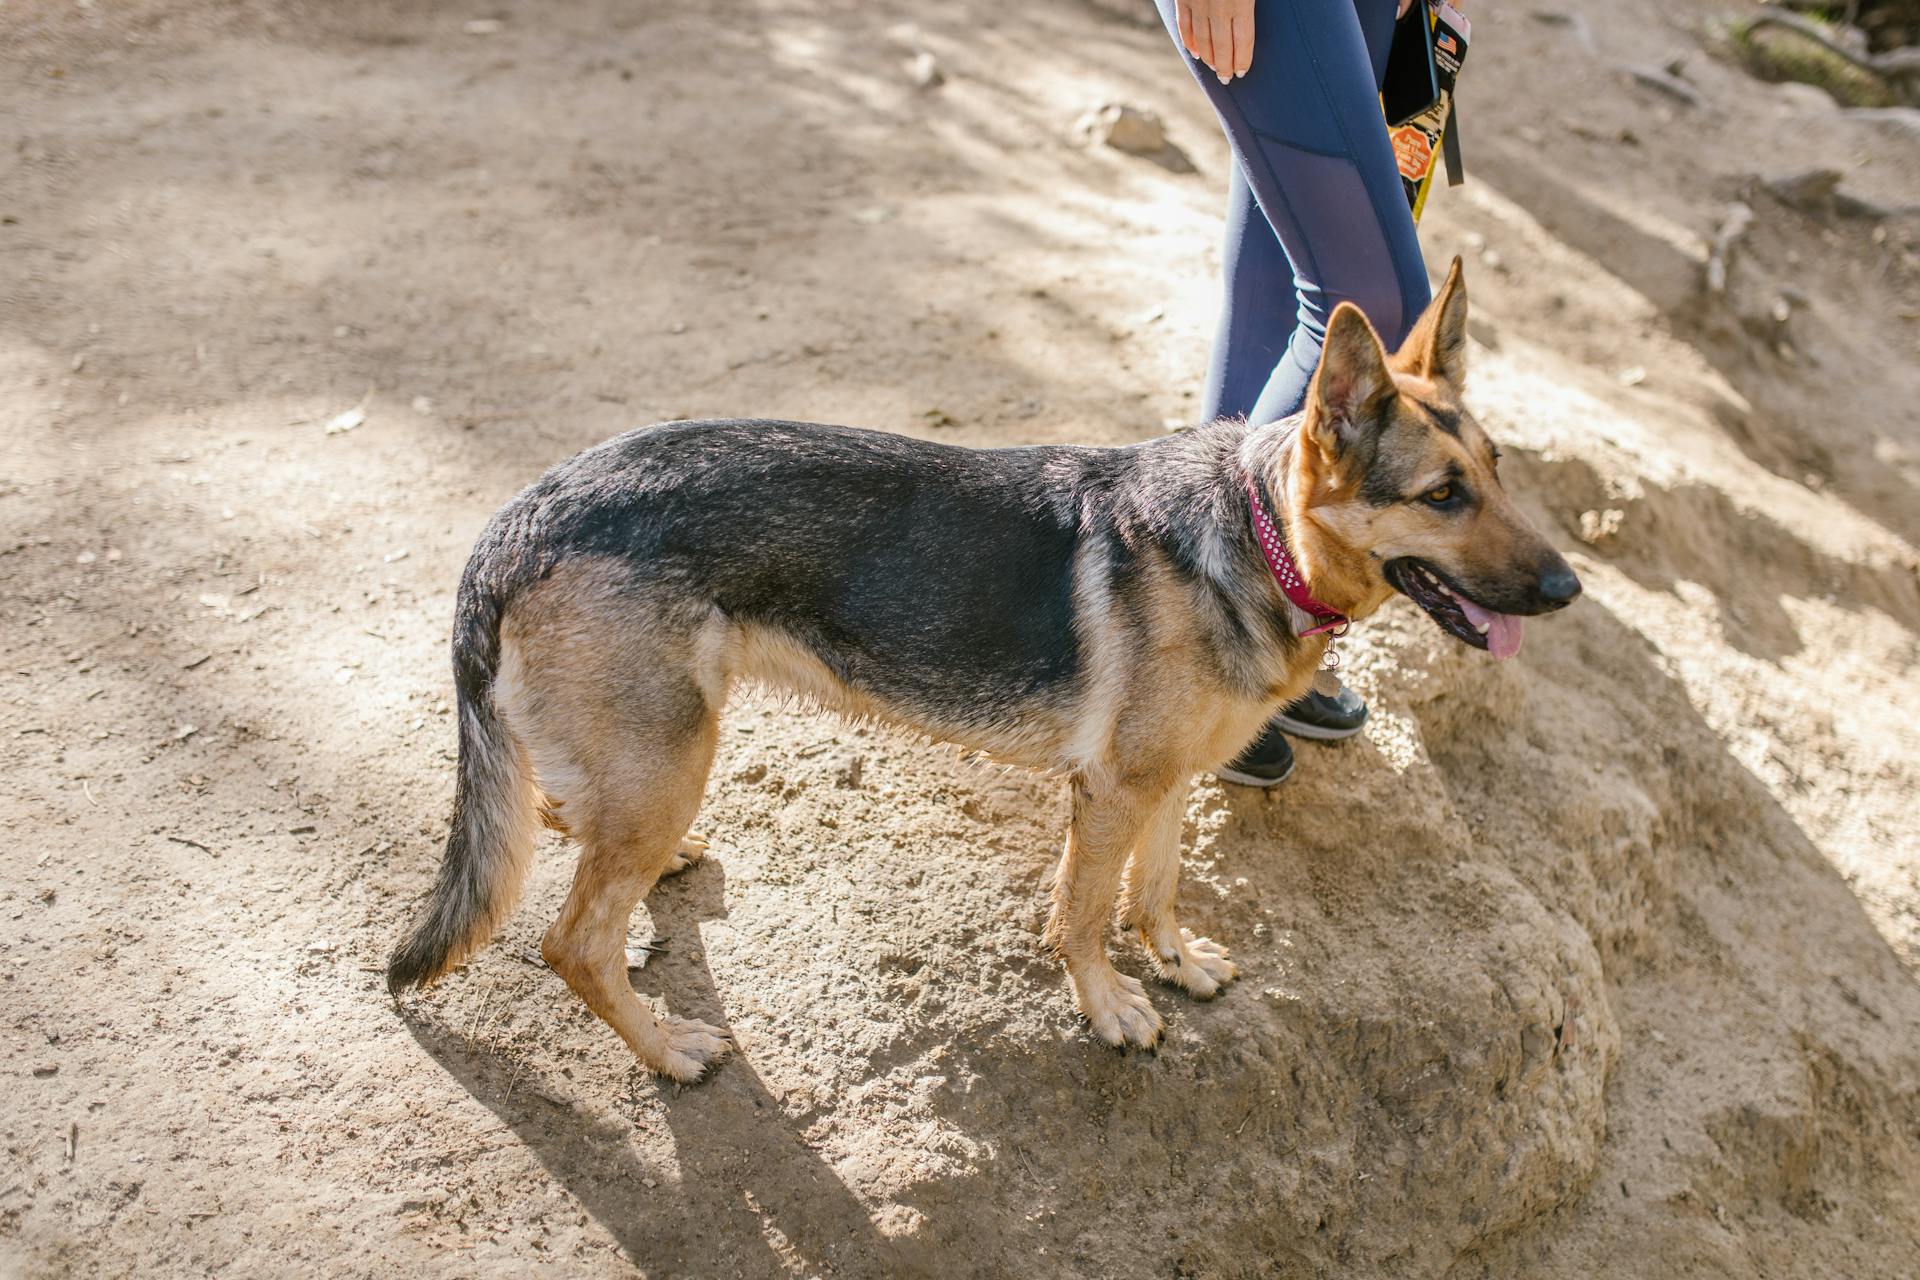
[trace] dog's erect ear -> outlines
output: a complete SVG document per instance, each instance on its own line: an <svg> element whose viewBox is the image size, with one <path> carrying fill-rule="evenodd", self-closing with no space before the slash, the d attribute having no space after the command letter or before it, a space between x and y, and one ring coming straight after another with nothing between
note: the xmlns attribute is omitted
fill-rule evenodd
<svg viewBox="0 0 1920 1280"><path fill-rule="evenodd" d="M1457 387L1464 377L1467 330L1467 297L1460 256L1455 256L1439 293L1423 313L1393 359L1395 369L1429 379L1447 382Z"/></svg>
<svg viewBox="0 0 1920 1280"><path fill-rule="evenodd" d="M1329 320L1321 358L1308 392L1305 428L1309 439L1327 460L1339 459L1360 438L1378 429L1383 406L1396 391L1383 346L1364 314L1350 302L1342 302Z"/></svg>

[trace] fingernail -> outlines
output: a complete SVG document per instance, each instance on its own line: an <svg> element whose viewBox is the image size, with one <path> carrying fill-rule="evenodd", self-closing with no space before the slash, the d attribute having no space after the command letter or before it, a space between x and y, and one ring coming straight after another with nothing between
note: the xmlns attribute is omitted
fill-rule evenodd
<svg viewBox="0 0 1920 1280"><path fill-rule="evenodd" d="M1231 75L1224 73L1217 73L1219 81L1223 86L1229 84L1231 79Z"/></svg>

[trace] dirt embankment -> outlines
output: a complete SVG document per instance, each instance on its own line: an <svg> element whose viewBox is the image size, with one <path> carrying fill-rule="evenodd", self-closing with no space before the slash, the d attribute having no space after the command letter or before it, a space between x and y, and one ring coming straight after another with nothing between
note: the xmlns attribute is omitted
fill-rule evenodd
<svg viewBox="0 0 1920 1280"><path fill-rule="evenodd" d="M22 1274L1270 1275L1906 1275L1920 1234L1920 739L1916 225L1920 140L1909 115L1848 113L1716 57L1718 11L1701 4L1479 13L1466 93L1472 185L1437 194L1424 233L1431 261L1465 253L1474 302L1473 397L1531 511L1576 558L1588 596L1497 668L1398 606L1361 630L1352 661L1376 711L1366 738L1303 755L1297 779L1270 797L1202 781L1190 804L1186 913L1234 948L1245 978L1210 1005L1158 993L1171 1035L1158 1056L1119 1056L1088 1040L1035 936L1065 814L1054 785L957 764L946 751L751 700L733 710L703 823L716 853L650 904L665 951L635 981L675 1011L730 1025L744 1052L698 1090L661 1088L529 958L570 870L556 846L499 943L438 992L394 1007L374 971L432 870L452 780L444 640L457 568L485 515L542 466L629 424L678 415L762 413L890 427L972 444L1133 440L1191 414L1215 298L1223 150L1162 33L1104 5L618 4L57 6L35 0L5 14L0 224L0 1025L6 1037L0 1259ZM1104 99L1155 109L1196 173L1068 143L1070 122ZM1720 294L1703 289L1709 246L1737 200L1751 209ZM1783 198L1765 179L1838 165L1845 200ZM1632 75L1677 61L1684 95Z"/></svg>

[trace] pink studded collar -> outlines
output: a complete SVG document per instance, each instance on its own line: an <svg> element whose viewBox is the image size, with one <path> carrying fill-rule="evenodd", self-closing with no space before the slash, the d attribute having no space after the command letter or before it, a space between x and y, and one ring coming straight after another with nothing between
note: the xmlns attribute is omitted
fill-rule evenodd
<svg viewBox="0 0 1920 1280"><path fill-rule="evenodd" d="M1259 494L1253 479L1250 475L1247 480L1247 491L1253 527L1264 558L1274 578L1289 601L1295 606L1315 619L1317 624L1299 633L1302 637L1325 633L1344 635L1350 621L1346 615L1313 597Z"/></svg>

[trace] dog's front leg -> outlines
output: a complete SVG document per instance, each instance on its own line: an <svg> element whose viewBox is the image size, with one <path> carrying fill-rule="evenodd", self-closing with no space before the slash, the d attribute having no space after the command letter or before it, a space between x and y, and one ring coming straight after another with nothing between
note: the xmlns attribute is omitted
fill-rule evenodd
<svg viewBox="0 0 1920 1280"><path fill-rule="evenodd" d="M1181 862L1181 840L1187 787L1181 786L1171 790L1146 821L1126 867L1122 916L1128 926L1138 931L1160 976L1200 998L1210 998L1237 976L1237 967L1231 962L1225 947L1207 938L1197 938L1177 924L1175 905Z"/></svg>
<svg viewBox="0 0 1920 1280"><path fill-rule="evenodd" d="M1079 1010L1099 1037L1113 1046L1151 1047L1159 1040L1162 1024L1138 980L1119 974L1111 964L1106 939L1128 852L1163 799L1157 790L1147 794L1118 782L1077 775L1073 780L1073 814L1065 852L1055 877L1052 910L1046 930L1047 942L1064 961Z"/></svg>

